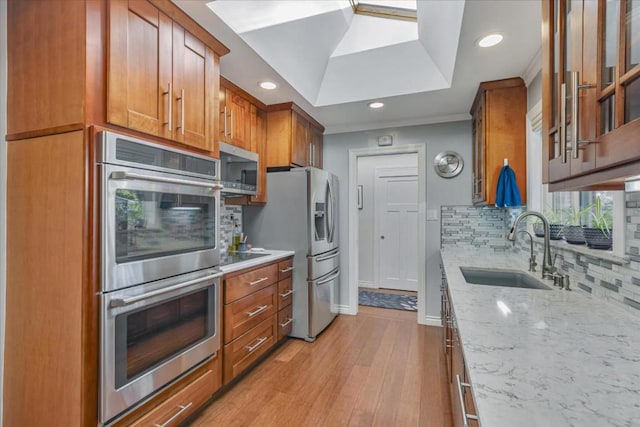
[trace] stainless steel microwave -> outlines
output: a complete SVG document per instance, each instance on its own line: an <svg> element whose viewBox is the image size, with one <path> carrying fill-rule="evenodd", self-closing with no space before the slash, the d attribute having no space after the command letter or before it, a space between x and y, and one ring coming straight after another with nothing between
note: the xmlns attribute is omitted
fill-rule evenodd
<svg viewBox="0 0 640 427"><path fill-rule="evenodd" d="M258 154L223 142L219 142L220 154L220 181L224 188L223 193L257 195L257 186Z"/></svg>

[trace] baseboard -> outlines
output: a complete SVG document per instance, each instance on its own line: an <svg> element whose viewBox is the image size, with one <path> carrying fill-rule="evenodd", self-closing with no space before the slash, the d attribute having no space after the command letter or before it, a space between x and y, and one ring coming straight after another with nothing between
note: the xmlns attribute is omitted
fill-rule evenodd
<svg viewBox="0 0 640 427"><path fill-rule="evenodd" d="M424 323L425 325L432 326L441 327L442 325L440 316L425 316Z"/></svg>
<svg viewBox="0 0 640 427"><path fill-rule="evenodd" d="M359 287L364 288L369 288L378 289L378 287L374 282L366 281L359 281L358 284Z"/></svg>
<svg viewBox="0 0 640 427"><path fill-rule="evenodd" d="M338 305L337 307L340 314L355 315L357 314L357 308L353 308L349 305Z"/></svg>

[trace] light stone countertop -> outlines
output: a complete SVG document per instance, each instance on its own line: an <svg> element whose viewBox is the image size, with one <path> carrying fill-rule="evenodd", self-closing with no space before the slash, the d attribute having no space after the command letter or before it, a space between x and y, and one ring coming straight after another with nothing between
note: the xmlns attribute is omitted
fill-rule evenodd
<svg viewBox="0 0 640 427"><path fill-rule="evenodd" d="M441 252L463 351L481 424L485 427L561 427L566 426L595 427L640 426L640 318L611 303L577 290L565 291L554 287L551 291L467 284L460 270L459 266L518 269L526 272L526 255L487 254L447 249ZM540 278L539 270L534 277Z"/></svg>
<svg viewBox="0 0 640 427"><path fill-rule="evenodd" d="M264 251L256 252L249 251L249 252L259 254L269 254L267 255L247 260L237 262L219 267L220 271L226 274L244 269L255 267L294 255L295 251L265 249Z"/></svg>

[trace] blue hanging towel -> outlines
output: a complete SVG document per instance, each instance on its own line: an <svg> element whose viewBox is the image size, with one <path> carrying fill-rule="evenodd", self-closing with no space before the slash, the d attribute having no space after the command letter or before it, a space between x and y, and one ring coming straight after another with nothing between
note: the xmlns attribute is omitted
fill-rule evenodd
<svg viewBox="0 0 640 427"><path fill-rule="evenodd" d="M518 188L514 171L510 166L506 165L501 169L497 183L496 194L496 207L502 208L522 205L520 193Z"/></svg>

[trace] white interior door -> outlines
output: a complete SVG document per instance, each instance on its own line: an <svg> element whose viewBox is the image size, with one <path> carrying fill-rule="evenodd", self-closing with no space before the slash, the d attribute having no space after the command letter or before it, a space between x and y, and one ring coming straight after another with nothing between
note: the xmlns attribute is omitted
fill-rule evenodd
<svg viewBox="0 0 640 427"><path fill-rule="evenodd" d="M376 170L374 203L375 207L375 239L377 266L376 282L380 288L384 288L411 291L417 291L418 273L418 183L417 168L385 168Z"/></svg>

